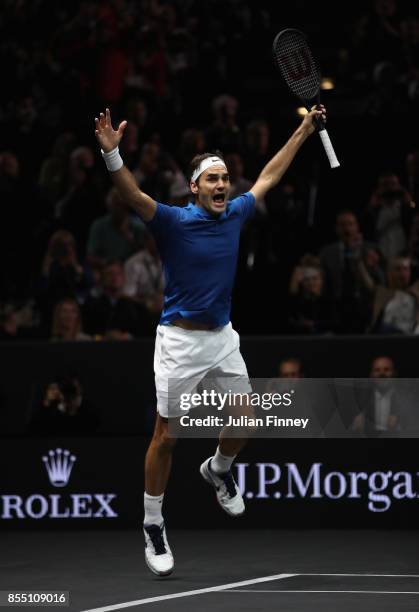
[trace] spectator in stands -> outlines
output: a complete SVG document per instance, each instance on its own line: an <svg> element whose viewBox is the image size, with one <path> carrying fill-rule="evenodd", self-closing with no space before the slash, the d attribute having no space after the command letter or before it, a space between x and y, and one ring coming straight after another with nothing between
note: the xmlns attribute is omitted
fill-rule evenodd
<svg viewBox="0 0 419 612"><path fill-rule="evenodd" d="M268 124L265 120L253 120L246 126L246 143L244 160L245 172L246 177L252 181L256 180L260 172L269 160L271 156L270 147L270 130Z"/></svg>
<svg viewBox="0 0 419 612"><path fill-rule="evenodd" d="M5 304L2 308L0 314L0 342L6 342L13 341L21 339L25 337L21 332L19 328L18 316L17 311L13 304Z"/></svg>
<svg viewBox="0 0 419 612"><path fill-rule="evenodd" d="M77 243L77 250L80 256L84 258L89 230L94 220L102 214L104 209L103 203L104 199L103 182L102 175L97 172L95 165L95 160L92 150L88 147L77 147L71 154L69 162L69 180L66 193L57 203L55 207L55 217L60 228L68 230L75 236Z"/></svg>
<svg viewBox="0 0 419 612"><path fill-rule="evenodd" d="M76 300L69 298L67 298L60 301L55 305L50 339L54 341L82 341L91 340L91 337L83 332L80 308Z"/></svg>
<svg viewBox="0 0 419 612"><path fill-rule="evenodd" d="M324 294L324 282L323 271L320 265L319 259L310 255L306 255L302 257L299 265L295 267L291 277L289 289L289 326L292 333L314 334L319 333L325 333L333 331L334 327L332 304L330 298Z"/></svg>
<svg viewBox="0 0 419 612"><path fill-rule="evenodd" d="M154 142L147 142L142 147L137 166L133 168L133 173L139 187L146 192L153 193L158 201L165 202L169 200L170 178L165 174L166 166L164 156L158 143Z"/></svg>
<svg viewBox="0 0 419 612"><path fill-rule="evenodd" d="M0 317L0 340L1 342L14 340L18 338L18 329L17 316L16 311L12 304L6 304L2 306Z"/></svg>
<svg viewBox="0 0 419 612"><path fill-rule="evenodd" d="M91 434L97 431L100 421L97 412L89 401L85 398L81 384L77 377L71 376L58 377L55 381L48 384L40 401L35 400L31 417L28 428L29 432L39 435L76 435Z"/></svg>
<svg viewBox="0 0 419 612"><path fill-rule="evenodd" d="M163 274L161 262L153 236L150 232L146 232L144 240L144 245L143 249L131 257L125 262L124 267L125 283L123 291L124 295L142 304L151 312L157 314L161 312L163 304Z"/></svg>
<svg viewBox="0 0 419 612"><path fill-rule="evenodd" d="M384 275L382 269L382 258L376 245L365 241L360 231L358 221L354 213L349 210L344 210L338 214L336 222L336 230L338 241L324 247L320 254L321 265L325 272L326 290L332 300L336 321L336 331L346 333L363 333L371 317L371 312L373 289L370 282L370 277L377 283L384 283Z"/></svg>
<svg viewBox="0 0 419 612"><path fill-rule="evenodd" d="M102 294L98 296L90 296L83 306L83 316L84 326L88 334L106 339L127 340L143 335L150 332L150 326L148 314L146 309L123 295L125 281L123 268L120 262L112 260L103 267L101 275L101 284Z"/></svg>
<svg viewBox="0 0 419 612"><path fill-rule="evenodd" d="M297 379L304 378L303 366L301 360L295 357L286 357L280 361L277 367L277 373L276 377L268 380L265 391L268 393L272 393L288 391L297 384Z"/></svg>
<svg viewBox="0 0 419 612"><path fill-rule="evenodd" d="M206 148L205 136L203 131L195 128L187 128L182 133L180 137L180 143L177 156L182 171L186 174L190 171L190 160L194 158L196 154L199 155L205 152Z"/></svg>
<svg viewBox="0 0 419 612"><path fill-rule="evenodd" d="M366 71L371 75L374 68L378 62L383 61L394 62L395 66L400 66L402 62L402 49L401 40L400 17L397 0L375 0L366 11L357 24L354 37L355 43L355 49L357 52L361 68Z"/></svg>
<svg viewBox="0 0 419 612"><path fill-rule="evenodd" d="M232 199L248 191L252 187L253 183L244 176L244 168L242 158L240 154L236 152L230 153L224 157L229 173L231 188L229 196Z"/></svg>
<svg viewBox="0 0 419 612"><path fill-rule="evenodd" d="M92 275L88 270L83 268L78 259L74 236L66 230L58 230L51 237L43 261L39 288L38 301L41 312L43 325L49 327L54 304L63 298L84 299L93 283Z"/></svg>
<svg viewBox="0 0 419 612"><path fill-rule="evenodd" d="M39 318L39 314L36 308L34 299L31 299L24 302L7 302L0 305L0 341L5 342L19 340L35 340L40 339Z"/></svg>
<svg viewBox="0 0 419 612"><path fill-rule="evenodd" d="M368 212L373 230L373 238L379 247L381 252L387 260L403 253L407 246L407 234L410 227L412 214L414 210L412 206L412 197L400 183L399 177L393 173L384 173L379 176L376 187L370 199Z"/></svg>
<svg viewBox="0 0 419 612"><path fill-rule="evenodd" d="M304 373L302 361L298 358L294 357L288 357L283 359L282 359L278 365L278 374L277 374L279 378L286 378L293 379L304 378Z"/></svg>
<svg viewBox="0 0 419 612"><path fill-rule="evenodd" d="M400 428L400 419L401 397L393 380L397 377L397 373L393 359L388 356L378 356L372 362L370 372L371 384L361 389L358 394L358 405L360 412L356 416L353 422L352 429L357 433L364 433L373 436L377 436L397 432Z"/></svg>
<svg viewBox="0 0 419 612"><path fill-rule="evenodd" d="M150 120L148 108L144 99L137 95L129 97L125 106L124 116L128 122L125 132L126 140L121 141L121 153L124 157L126 165L131 168L134 167L139 155L140 144L152 141L153 137L153 129Z"/></svg>
<svg viewBox="0 0 419 612"><path fill-rule="evenodd" d="M108 214L94 221L90 229L87 247L87 259L90 266L96 271L100 271L106 261L113 260L124 261L138 250L142 246L145 228L143 222L138 218L131 215L129 207L119 196L116 190L113 186L109 192L106 199Z"/></svg>
<svg viewBox="0 0 419 612"><path fill-rule="evenodd" d="M375 290L371 330L380 333L412 333L417 329L419 308L419 281L412 283L411 262L409 258L400 256L392 259L388 264L388 286L378 285Z"/></svg>
<svg viewBox="0 0 419 612"><path fill-rule="evenodd" d="M224 154L241 151L242 141L241 131L237 124L238 101L233 97L227 94L223 94L213 99L212 106L214 117L214 121L206 133L205 137L208 150L213 151L220 148Z"/></svg>
<svg viewBox="0 0 419 612"><path fill-rule="evenodd" d="M39 183L41 195L44 201L49 205L53 206L64 194L68 183L69 157L72 149L74 149L75 141L75 137L74 133L68 131L57 136L50 155L42 163L39 178Z"/></svg>
<svg viewBox="0 0 419 612"><path fill-rule="evenodd" d="M191 194L189 186L185 178L185 176L177 166L173 164L171 169L166 171L166 176L169 181L169 201L174 205L182 207L188 204L191 198Z"/></svg>

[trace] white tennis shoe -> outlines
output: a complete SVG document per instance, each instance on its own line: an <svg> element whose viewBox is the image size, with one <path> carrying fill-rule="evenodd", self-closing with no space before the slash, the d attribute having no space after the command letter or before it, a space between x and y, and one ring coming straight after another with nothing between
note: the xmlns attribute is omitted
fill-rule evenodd
<svg viewBox="0 0 419 612"><path fill-rule="evenodd" d="M226 473L220 474L215 473L211 468L210 464L212 457L209 457L200 467L200 473L205 480L214 487L218 501L222 508L231 516L239 516L243 514L245 510L243 498L230 470Z"/></svg>
<svg viewBox="0 0 419 612"><path fill-rule="evenodd" d="M172 573L174 566L174 559L167 540L164 522L159 526L155 524L143 526L145 539L145 558L148 568L155 574L161 576L166 576Z"/></svg>

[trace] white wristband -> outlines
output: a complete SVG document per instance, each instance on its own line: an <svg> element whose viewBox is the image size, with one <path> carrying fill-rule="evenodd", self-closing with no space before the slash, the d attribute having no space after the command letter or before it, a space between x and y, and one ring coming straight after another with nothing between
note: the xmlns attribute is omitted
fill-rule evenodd
<svg viewBox="0 0 419 612"><path fill-rule="evenodd" d="M123 161L119 153L119 148L115 147L112 151L108 152L104 152L101 148L101 153L106 164L108 171L114 172L120 169L123 165Z"/></svg>

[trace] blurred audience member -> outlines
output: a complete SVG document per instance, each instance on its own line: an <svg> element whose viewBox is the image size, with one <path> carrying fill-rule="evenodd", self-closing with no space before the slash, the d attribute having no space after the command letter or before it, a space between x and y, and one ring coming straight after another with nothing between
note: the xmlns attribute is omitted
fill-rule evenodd
<svg viewBox="0 0 419 612"><path fill-rule="evenodd" d="M93 283L93 279L89 271L84 269L79 262L76 249L76 243L73 235L65 230L58 230L51 237L43 260L38 299L41 312L43 325L49 327L53 306L56 302L64 298L84 299Z"/></svg>
<svg viewBox="0 0 419 612"><path fill-rule="evenodd" d="M64 195L68 180L69 162L70 151L74 149L75 137L72 132L64 132L57 137L52 148L50 156L44 159L41 168L39 178L39 183L41 195L47 204L53 205Z"/></svg>
<svg viewBox="0 0 419 612"><path fill-rule="evenodd" d="M345 210L338 214L336 222L336 230L338 241L324 247L320 255L321 265L325 272L326 289L332 300L337 322L336 331L346 333L363 333L371 316L373 286L370 279L377 283L384 281L381 257L375 244L364 241L356 216L351 210Z"/></svg>
<svg viewBox="0 0 419 612"><path fill-rule="evenodd" d="M139 252L131 257L125 262L124 267L125 283L123 291L124 295L135 300L140 303L145 305L147 309L154 313L160 313L163 306L163 287L164 283L162 266L158 251L153 237L148 231L145 236L144 248Z"/></svg>
<svg viewBox="0 0 419 612"><path fill-rule="evenodd" d="M89 296L83 306L83 316L84 326L88 334L107 339L128 340L142 335L150 331L149 319L146 309L123 295L125 280L123 268L121 263L115 261L107 263L103 268L101 275L101 284L102 294L98 296Z"/></svg>
<svg viewBox="0 0 419 612"><path fill-rule="evenodd" d="M242 142L241 131L237 124L237 113L239 104L236 98L226 94L223 94L216 97L212 103L212 108L214 116L214 121L206 133L205 137L208 150L212 151L219 149L225 154L232 152L236 152L241 150Z"/></svg>
<svg viewBox="0 0 419 612"><path fill-rule="evenodd" d="M227 166L231 185L229 196L232 199L248 191L254 184L248 179L244 177L244 168L242 159L239 153L229 153L224 158Z"/></svg>
<svg viewBox="0 0 419 612"><path fill-rule="evenodd" d="M394 62L396 66L400 66L402 59L401 28L400 27L400 14L397 0L374 0L370 6L366 5L367 10L358 22L354 35L355 45L355 49L358 53L360 68L369 72L366 76L371 76L372 71L378 62L386 60L390 62Z"/></svg>
<svg viewBox="0 0 419 612"><path fill-rule="evenodd" d="M249 123L246 128L246 143L244 163L245 169L245 174L251 181L255 181L258 177L262 169L271 158L270 145L270 130L268 124L265 120L254 120Z"/></svg>
<svg viewBox="0 0 419 612"><path fill-rule="evenodd" d="M140 143L147 142L152 137L152 133L148 109L145 100L138 96L132 96L127 101L125 106L124 117L128 122L124 133L124 137L119 146L125 164L130 168L134 166L138 158Z"/></svg>
<svg viewBox="0 0 419 612"><path fill-rule="evenodd" d="M280 378L304 378L304 374L303 365L301 360L295 357L288 357L281 360L278 366L277 376Z"/></svg>
<svg viewBox="0 0 419 612"><path fill-rule="evenodd" d="M295 357L286 357L278 363L276 377L268 380L265 391L268 393L284 392L295 386L297 379L304 378L303 366L301 360ZM289 383L293 383L291 388Z"/></svg>
<svg viewBox="0 0 419 612"><path fill-rule="evenodd" d="M204 132L201 130L193 128L186 128L181 135L177 158L180 164L182 171L186 174L189 172L190 162L195 156L204 153L206 146Z"/></svg>
<svg viewBox="0 0 419 612"><path fill-rule="evenodd" d="M387 274L388 282L387 286L380 285L376 287L374 300L371 330L380 333L413 333L418 326L419 281L412 283L412 275L410 258L404 257L394 257L388 264L388 270Z"/></svg>
<svg viewBox="0 0 419 612"><path fill-rule="evenodd" d="M82 324L80 308L78 304L74 299L67 298L60 301L55 305L50 339L54 341L82 341L91 340L91 337L82 331Z"/></svg>
<svg viewBox="0 0 419 612"><path fill-rule="evenodd" d="M2 307L0 317L0 342L11 341L15 340L19 338L19 329L17 315L16 311L12 304L8 304Z"/></svg>
<svg viewBox="0 0 419 612"><path fill-rule="evenodd" d="M372 436L383 435L396 432L400 429L400 396L396 391L396 386L393 381L397 376L394 362L392 358L388 356L379 356L373 360L369 376L373 380L371 384L360 390L358 400L359 413L355 418L353 422L352 429L357 433L364 433Z"/></svg>
<svg viewBox="0 0 419 612"><path fill-rule="evenodd" d="M55 205L55 217L60 228L68 230L76 237L78 253L84 258L89 230L94 220L104 213L104 195L102 174L95 168L95 158L91 149L85 146L81 146L72 151L69 160L68 180L67 191L61 199Z"/></svg>
<svg viewBox="0 0 419 612"><path fill-rule="evenodd" d="M174 171L178 170L171 156L163 152L159 144L154 142L148 142L143 145L137 164L132 171L139 187L146 193L152 194L155 199L160 202L165 202L169 201L170 191L170 187Z"/></svg>
<svg viewBox="0 0 419 612"><path fill-rule="evenodd" d="M54 382L47 385L40 402L35 401L28 429L32 433L40 435L74 435L91 434L97 431L100 421L97 413L90 402L85 398L81 384L77 377L73 376L58 377Z"/></svg>
<svg viewBox="0 0 419 612"><path fill-rule="evenodd" d="M35 300L29 300L22 303L15 303L11 302L0 304L0 341L5 342L19 340L35 340L40 338L39 327L39 314L35 306Z"/></svg>
<svg viewBox="0 0 419 612"><path fill-rule="evenodd" d="M108 214L94 221L90 229L87 247L87 259L90 266L94 269L100 271L106 261L113 260L124 261L138 250L142 245L145 228L143 223L139 218L130 214L129 206L120 197L113 186L107 196L106 201L109 212Z"/></svg>
<svg viewBox="0 0 419 612"><path fill-rule="evenodd" d="M324 294L324 281L323 272L318 258L306 254L301 260L299 265L295 267L291 277L289 291L289 326L292 333L314 334L331 332L334 328L332 304L330 298Z"/></svg>
<svg viewBox="0 0 419 612"><path fill-rule="evenodd" d="M381 174L378 179L376 188L371 197L368 211L373 229L373 236L386 260L401 254L406 250L407 244L407 233L410 226L413 209L411 196L401 185L398 176L392 173Z"/></svg>

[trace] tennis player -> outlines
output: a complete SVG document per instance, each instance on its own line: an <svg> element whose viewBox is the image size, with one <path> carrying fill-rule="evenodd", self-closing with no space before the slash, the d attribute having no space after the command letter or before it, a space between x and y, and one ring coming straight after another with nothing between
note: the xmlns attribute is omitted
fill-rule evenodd
<svg viewBox="0 0 419 612"><path fill-rule="evenodd" d="M163 498L171 467L172 453L175 439L168 434L168 419L179 417L179 386L169 390L169 381L182 381L182 392L194 392L197 382L211 375L222 389L223 381L239 381L241 392L248 393L250 389L246 366L240 352L239 339L230 322L231 295L235 276L241 226L253 215L256 202L263 199L268 191L278 183L306 138L314 131L316 117L326 118L325 107L310 110L288 141L268 163L249 192L229 201L230 184L228 170L220 154L208 153L197 156L191 162L190 189L196 201L183 208L160 203L140 190L132 174L123 163L118 146L128 122L122 121L117 130L113 130L109 108L95 120L95 132L104 160L119 194L140 216L154 234L162 260L165 278L164 306L156 336L154 364L157 399L157 417L154 434L147 452L145 463L144 526L146 562L151 571L160 576L167 576L173 571L174 559L167 540L162 511ZM230 437L222 430L215 454L200 466L201 475L215 489L219 504L230 516L238 516L244 513L244 503L231 471L233 461L246 442L246 438Z"/></svg>

